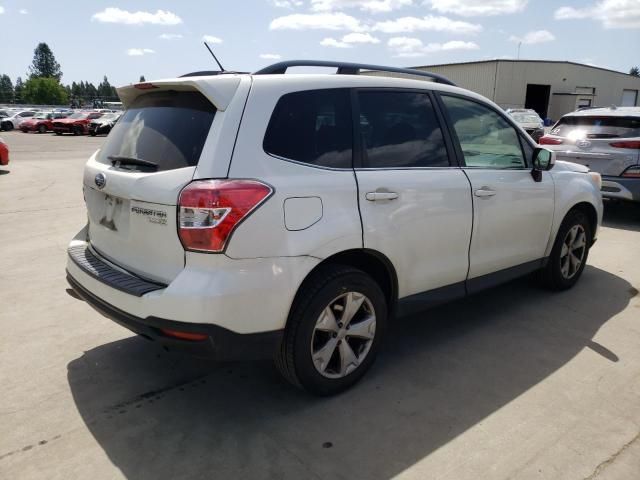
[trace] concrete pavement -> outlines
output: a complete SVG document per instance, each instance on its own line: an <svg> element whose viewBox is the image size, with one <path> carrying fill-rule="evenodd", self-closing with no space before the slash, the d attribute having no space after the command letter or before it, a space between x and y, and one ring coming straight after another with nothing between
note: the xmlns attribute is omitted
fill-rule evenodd
<svg viewBox="0 0 640 480"><path fill-rule="evenodd" d="M214 364L166 353L104 318L70 294L65 281L66 244L86 221L81 188L82 165L103 139L2 132L11 150L11 165L0 168L0 436L0 479L23 479L308 478L419 479L640 479L640 208L607 207L605 223L581 281L573 290L553 295L521 280L393 324L383 355L361 384L344 394L327 400L310 397L281 381L270 362Z"/></svg>

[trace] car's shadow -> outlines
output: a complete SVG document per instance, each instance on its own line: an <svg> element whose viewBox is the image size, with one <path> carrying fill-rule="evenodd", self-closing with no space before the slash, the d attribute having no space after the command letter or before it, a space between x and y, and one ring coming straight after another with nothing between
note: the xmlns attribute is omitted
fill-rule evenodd
<svg viewBox="0 0 640 480"><path fill-rule="evenodd" d="M0 169L0 175L5 175L10 173L10 170L4 170Z"/></svg>
<svg viewBox="0 0 640 480"><path fill-rule="evenodd" d="M604 205L603 226L605 227L628 230L635 231L640 231L640 203L604 201Z"/></svg>
<svg viewBox="0 0 640 480"><path fill-rule="evenodd" d="M571 292L549 293L521 280L417 316L395 321L376 365L358 386L334 398L314 398L282 382L270 362L212 364L160 351L150 342L134 337L97 347L68 364L68 381L81 417L112 462L130 479L201 478L306 478L311 477L387 479L405 470L552 374L585 348L590 348L612 362L619 361L615 353L592 339L603 324L625 308L635 291L627 281L597 268L587 267L579 284Z"/></svg>

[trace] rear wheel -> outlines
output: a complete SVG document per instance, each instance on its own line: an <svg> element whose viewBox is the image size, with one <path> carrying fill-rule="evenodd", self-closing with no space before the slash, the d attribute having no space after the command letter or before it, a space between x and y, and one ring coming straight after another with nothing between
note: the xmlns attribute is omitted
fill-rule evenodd
<svg viewBox="0 0 640 480"><path fill-rule="evenodd" d="M42 134L47 132L47 127L44 125L40 125L38 128L38 132Z"/></svg>
<svg viewBox="0 0 640 480"><path fill-rule="evenodd" d="M560 227L550 256L546 267L542 270L541 275L544 285L554 290L564 290L572 287L579 279L585 267L592 238L592 229L586 214L579 210L572 210L567 214Z"/></svg>
<svg viewBox="0 0 640 480"><path fill-rule="evenodd" d="M74 136L75 135L82 135L83 133L82 127L75 125L72 130Z"/></svg>
<svg viewBox="0 0 640 480"><path fill-rule="evenodd" d="M8 131L10 131L14 129L13 123L9 121L2 123L2 129Z"/></svg>
<svg viewBox="0 0 640 480"><path fill-rule="evenodd" d="M63 135L62 134L62 132L60 131L55 131L55 134L59 136Z"/></svg>
<svg viewBox="0 0 640 480"><path fill-rule="evenodd" d="M386 327L387 317L387 307L385 297L377 283L367 274L351 267L334 265L322 268L306 281L297 296L291 311L280 352L276 358L276 365L285 378L295 385L317 395L330 395L345 390L360 380L373 363Z"/></svg>

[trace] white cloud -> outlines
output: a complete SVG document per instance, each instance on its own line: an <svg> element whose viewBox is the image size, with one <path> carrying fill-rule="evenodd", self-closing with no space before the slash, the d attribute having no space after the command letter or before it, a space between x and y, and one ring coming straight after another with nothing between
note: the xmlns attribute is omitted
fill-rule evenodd
<svg viewBox="0 0 640 480"><path fill-rule="evenodd" d="M534 44L543 43L555 40L555 36L550 32L546 30L540 30L536 31L531 31L527 33L522 37L515 36L511 36L508 40L515 42L521 42L524 44Z"/></svg>
<svg viewBox="0 0 640 480"><path fill-rule="evenodd" d="M364 28L358 19L343 13L318 13L314 14L293 14L276 18L270 23L269 30L282 30L286 29L297 30L322 29L331 30L363 31Z"/></svg>
<svg viewBox="0 0 640 480"><path fill-rule="evenodd" d="M259 55L259 57L263 59L270 59L277 60L282 58L280 54L267 53L264 53Z"/></svg>
<svg viewBox="0 0 640 480"><path fill-rule="evenodd" d="M451 13L463 16L489 16L515 13L521 11L526 7L528 0L427 0L423 3L430 6L435 10L442 13Z"/></svg>
<svg viewBox="0 0 640 480"><path fill-rule="evenodd" d="M166 33L159 35L158 39L159 38L164 40L168 40L179 39L183 38L183 35L179 34L167 33Z"/></svg>
<svg viewBox="0 0 640 480"><path fill-rule="evenodd" d="M427 31L448 32L458 34L472 34L482 31L482 26L478 24L473 24L462 21L452 20L446 17L429 15L421 18L417 17L402 17L394 20L378 22L373 27L373 31L380 31L386 33L408 33L418 31Z"/></svg>
<svg viewBox="0 0 640 480"><path fill-rule="evenodd" d="M155 52L154 50L146 48L131 48L126 51L127 55L132 56L142 56L148 54L154 54Z"/></svg>
<svg viewBox="0 0 640 480"><path fill-rule="evenodd" d="M19 14L26 15L29 13L27 9L20 9L19 12Z"/></svg>
<svg viewBox="0 0 640 480"><path fill-rule="evenodd" d="M381 43L379 39L367 33L362 33L355 32L344 35L340 41L333 38L326 38L321 41L319 45L339 48L350 48L356 44L376 44Z"/></svg>
<svg viewBox="0 0 640 480"><path fill-rule="evenodd" d="M176 25L182 23L182 19L172 12L162 10L158 10L154 13L143 11L131 12L117 8L109 7L102 11L94 14L90 19L104 23L114 23L130 25L155 24L156 25Z"/></svg>
<svg viewBox="0 0 640 480"><path fill-rule="evenodd" d="M346 35L342 38L343 42L355 44L376 44L380 43L380 40L368 33L362 33L354 32Z"/></svg>
<svg viewBox="0 0 640 480"><path fill-rule="evenodd" d="M203 41L209 43L215 44L219 44L223 42L223 40L218 37L217 37L210 35L203 35L202 40Z"/></svg>
<svg viewBox="0 0 640 480"><path fill-rule="evenodd" d="M603 0L591 5L583 8L565 7L561 7L554 12L554 17L556 20L579 19L591 19L600 21L606 29L625 28L640 28L640 2L637 0Z"/></svg>
<svg viewBox="0 0 640 480"><path fill-rule="evenodd" d="M289 9L303 5L303 2L300 0L271 0L270 2L274 7L281 8L285 8Z"/></svg>
<svg viewBox="0 0 640 480"><path fill-rule="evenodd" d="M372 13L376 13L389 12L407 6L411 6L414 0L311 0L311 7L313 11L324 12L351 8L355 8Z"/></svg>
<svg viewBox="0 0 640 480"><path fill-rule="evenodd" d="M5 10L4 7L0 6L0 14L4 14Z"/></svg>
<svg viewBox="0 0 640 480"><path fill-rule="evenodd" d="M425 46L419 38L405 37L392 37L387 44L396 57L420 57L431 53L456 50L476 50L480 47L475 43L456 40L443 43L430 43Z"/></svg>
<svg viewBox="0 0 640 480"><path fill-rule="evenodd" d="M324 38L320 43L320 45L329 47L340 48L352 48L352 45L345 42L340 41L333 38Z"/></svg>

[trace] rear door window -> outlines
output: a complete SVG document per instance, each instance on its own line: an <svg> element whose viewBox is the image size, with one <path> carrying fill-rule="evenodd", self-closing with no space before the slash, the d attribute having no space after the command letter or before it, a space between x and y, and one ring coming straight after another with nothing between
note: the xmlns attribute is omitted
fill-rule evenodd
<svg viewBox="0 0 640 480"><path fill-rule="evenodd" d="M561 118L550 133L553 135L577 139L584 138L596 139L601 138L621 138L640 137L640 117L588 116L570 116Z"/></svg>
<svg viewBox="0 0 640 480"><path fill-rule="evenodd" d="M429 96L427 93L390 91L371 91L363 90L358 92L360 119L359 124L364 156L364 166L370 168L449 167L449 161L443 135Z"/></svg>
<svg viewBox="0 0 640 480"><path fill-rule="evenodd" d="M132 158L157 165L154 171L168 170L197 165L201 153L211 127L216 111L215 107L199 92L186 92L167 91L147 93L137 98L124 113L112 130L98 156L98 161L105 163L113 163L111 158Z"/></svg>
<svg viewBox="0 0 640 480"><path fill-rule="evenodd" d="M282 158L318 166L337 168L352 168L352 123L350 93L348 89L325 89L296 92L284 95L279 99L268 125L263 144L265 152Z"/></svg>

